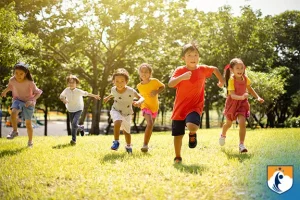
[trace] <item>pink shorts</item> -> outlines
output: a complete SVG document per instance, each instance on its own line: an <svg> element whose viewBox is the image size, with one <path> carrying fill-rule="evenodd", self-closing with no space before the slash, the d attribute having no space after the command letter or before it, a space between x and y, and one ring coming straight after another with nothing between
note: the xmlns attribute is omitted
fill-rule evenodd
<svg viewBox="0 0 300 200"><path fill-rule="evenodd" d="M154 113L149 109L146 108L142 109L143 116L145 114L147 114L152 116L152 118L156 118L158 114L158 112L154 112Z"/></svg>

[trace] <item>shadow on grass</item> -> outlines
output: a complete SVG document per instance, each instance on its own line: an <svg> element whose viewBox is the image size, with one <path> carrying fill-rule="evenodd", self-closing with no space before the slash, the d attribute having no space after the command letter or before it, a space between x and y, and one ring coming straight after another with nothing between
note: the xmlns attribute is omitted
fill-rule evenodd
<svg viewBox="0 0 300 200"><path fill-rule="evenodd" d="M103 162L115 162L117 160L122 160L128 158L128 157L139 158L151 157L152 155L148 153L137 154L133 153L134 154L129 154L126 152L122 153L118 153L113 151L112 153L108 154L105 155L102 159Z"/></svg>
<svg viewBox="0 0 300 200"><path fill-rule="evenodd" d="M67 144L61 144L51 147L54 149L61 149L71 147L73 146L69 143L65 143Z"/></svg>
<svg viewBox="0 0 300 200"><path fill-rule="evenodd" d="M227 159L238 159L240 163L241 162L242 163L243 161L247 159L251 159L251 158L253 155L245 153L234 153L234 152L223 149L221 150L227 157Z"/></svg>
<svg viewBox="0 0 300 200"><path fill-rule="evenodd" d="M173 166L178 170L185 173L195 174L199 174L202 175L203 171L205 171L207 168L205 166L195 165L187 165L180 163L178 164L174 164Z"/></svg>
<svg viewBox="0 0 300 200"><path fill-rule="evenodd" d="M18 154L24 150L28 148L22 147L24 148L20 148L11 150L4 150L0 151L0 158L7 156L12 156Z"/></svg>

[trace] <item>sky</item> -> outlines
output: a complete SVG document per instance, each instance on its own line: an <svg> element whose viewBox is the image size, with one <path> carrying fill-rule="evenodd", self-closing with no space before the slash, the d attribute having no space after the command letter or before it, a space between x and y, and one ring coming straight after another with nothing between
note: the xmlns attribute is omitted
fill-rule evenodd
<svg viewBox="0 0 300 200"><path fill-rule="evenodd" d="M189 0L188 7L189 8L196 8L199 10L206 12L214 12L218 11L218 8L224 5L230 5L232 8L234 15L239 15L240 13L240 6L249 5L250 5L253 10L258 10L260 9L263 15L263 16L270 15L274 15L279 14L287 10L296 10L300 11L300 1L298 0Z"/></svg>

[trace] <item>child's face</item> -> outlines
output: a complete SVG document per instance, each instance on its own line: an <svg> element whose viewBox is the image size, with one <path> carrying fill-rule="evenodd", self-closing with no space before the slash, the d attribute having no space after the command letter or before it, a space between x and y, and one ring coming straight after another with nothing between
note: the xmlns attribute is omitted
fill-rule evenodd
<svg viewBox="0 0 300 200"><path fill-rule="evenodd" d="M15 69L14 72L14 76L18 82L23 82L25 80L26 74L23 70L17 69Z"/></svg>
<svg viewBox="0 0 300 200"><path fill-rule="evenodd" d="M72 79L70 79L69 78L68 85L71 90L75 89L77 85L76 80Z"/></svg>
<svg viewBox="0 0 300 200"><path fill-rule="evenodd" d="M231 70L234 75L234 76L239 78L242 77L245 71L245 68L243 64L242 63L239 63L235 64L233 68Z"/></svg>
<svg viewBox="0 0 300 200"><path fill-rule="evenodd" d="M195 68L197 65L199 61L199 55L198 51L194 50L194 51L189 50L191 51L187 51L183 57L182 58L185 62L187 67L188 66L190 68Z"/></svg>
<svg viewBox="0 0 300 200"><path fill-rule="evenodd" d="M139 71L139 75L142 80L145 81L145 80L149 80L149 79L151 75L150 71L146 66L142 66Z"/></svg>
<svg viewBox="0 0 300 200"><path fill-rule="evenodd" d="M127 82L125 77L123 76L115 76L113 82L116 87L118 91L120 91L124 90L124 89L126 86Z"/></svg>

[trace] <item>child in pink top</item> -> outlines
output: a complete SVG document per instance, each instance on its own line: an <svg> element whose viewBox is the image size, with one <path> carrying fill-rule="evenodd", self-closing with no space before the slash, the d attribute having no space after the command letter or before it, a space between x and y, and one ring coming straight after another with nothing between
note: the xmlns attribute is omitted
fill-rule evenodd
<svg viewBox="0 0 300 200"><path fill-rule="evenodd" d="M247 89L261 104L265 101L261 98L260 98L250 85L252 83L249 79L245 74L245 66L243 62L239 58L235 58L230 61L230 64L225 67L225 83L227 88L228 94L225 105L224 114L226 118L226 122L223 126L221 135L219 139L219 143L222 147L225 143L226 133L231 126L233 121L238 119L240 129L239 132L240 139L239 150L241 154L248 151L244 145L244 143L246 132L246 118L248 118L250 114L250 106L248 100L248 96Z"/></svg>
<svg viewBox="0 0 300 200"><path fill-rule="evenodd" d="M33 134L33 130L31 120L33 114L36 101L40 96L42 94L42 90L38 89L33 81L33 80L27 65L24 63L17 63L14 67L14 76L10 78L7 88L1 93L1 97L6 97L7 91L12 91L13 101L11 108L12 110L11 119L13 130L10 134L7 135L7 139L12 139L18 135L17 124L17 119L19 112L22 112L24 119L25 117L25 122L27 130L29 140L28 141L28 148L33 146L32 138Z"/></svg>
<svg viewBox="0 0 300 200"><path fill-rule="evenodd" d="M143 115L147 122L147 125L145 131L143 148L142 146L141 151L144 152L148 152L149 147L148 146L151 137L154 124L156 118L158 113L159 103L158 98L158 94L162 92L166 86L157 79L151 77L152 75L152 70L153 72L151 65L146 63L144 63L140 65L139 70L139 74L141 81L137 86L137 88L142 96L145 98L145 101L142 103L141 108Z"/></svg>

